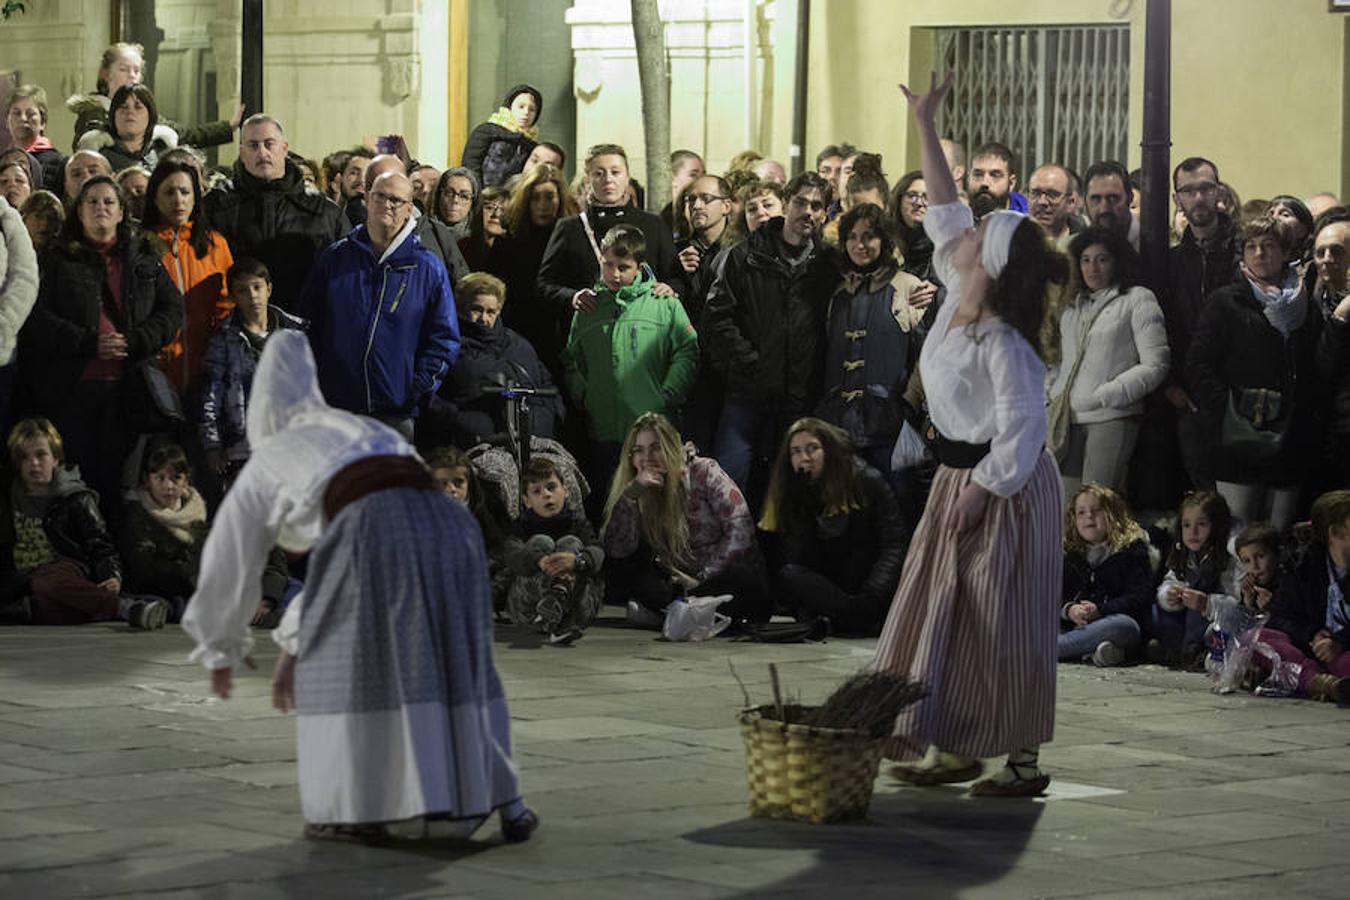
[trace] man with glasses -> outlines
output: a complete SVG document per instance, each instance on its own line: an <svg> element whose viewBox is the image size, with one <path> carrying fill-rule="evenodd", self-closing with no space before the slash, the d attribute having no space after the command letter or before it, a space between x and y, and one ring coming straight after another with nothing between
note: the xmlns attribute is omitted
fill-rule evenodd
<svg viewBox="0 0 1350 900"><path fill-rule="evenodd" d="M460 251L457 240L449 226L417 208L416 173L409 176L414 192L414 203L410 214L416 221L415 234L424 247L437 256L446 268L452 284L457 284L460 279L470 274L471 270ZM390 154L381 154L373 157L365 168L363 196L369 196L374 181L381 175L392 172L403 172L406 166L397 156Z"/></svg>
<svg viewBox="0 0 1350 900"><path fill-rule="evenodd" d="M690 321L696 329L700 328L706 299L716 273L716 262L721 255L730 212L730 188L724 179L715 175L703 175L692 183L684 194L685 214L693 233L678 254L678 260L685 273L687 288L681 298ZM706 344L700 344L702 356L699 371L685 407L684 432L700 448L711 450L725 386L708 356Z"/></svg>
<svg viewBox="0 0 1350 900"><path fill-rule="evenodd" d="M1074 232L1072 214L1073 204L1070 175L1064 167L1051 163L1037 168L1030 177L1028 191L1029 215L1061 251L1065 251Z"/></svg>
<svg viewBox="0 0 1350 900"><path fill-rule="evenodd" d="M273 303L289 312L295 312L295 303L319 253L348 232L349 226L339 207L325 196L307 191L301 170L287 156L289 145L279 121L259 112L245 121L240 131L239 157L235 164L231 182L209 192L203 201L208 220L227 239L234 258L253 257L264 263L272 275L274 288Z"/></svg>
<svg viewBox="0 0 1350 900"><path fill-rule="evenodd" d="M713 445L715 458L757 507L763 492L768 460L787 424L811 411L819 398L826 305L840 275L821 237L832 193L828 181L812 171L796 176L784 189L788 199L784 217L771 219L726 253L707 298L700 335L706 340L712 365L725 377L726 393Z"/></svg>
<svg viewBox="0 0 1350 900"><path fill-rule="evenodd" d="M401 172L387 172L374 179L369 188L367 221L323 253L305 285L300 314L310 319L310 339L315 355L320 387L329 405L378 419L412 440L414 422L458 355L460 338L452 293L444 264L416 238L411 181Z"/></svg>
<svg viewBox="0 0 1350 900"><path fill-rule="evenodd" d="M1214 483L1209 461L1210 436L1184 383L1186 356L1204 299L1215 290L1239 279L1241 251L1235 224L1217 206L1219 179L1216 164L1202 157L1189 157L1178 164L1173 173L1174 200L1189 222L1180 242L1169 251L1169 285L1163 302L1171 356L1170 375L1164 387L1165 396L1178 416L1178 430L1183 462L1194 488L1212 488Z"/></svg>

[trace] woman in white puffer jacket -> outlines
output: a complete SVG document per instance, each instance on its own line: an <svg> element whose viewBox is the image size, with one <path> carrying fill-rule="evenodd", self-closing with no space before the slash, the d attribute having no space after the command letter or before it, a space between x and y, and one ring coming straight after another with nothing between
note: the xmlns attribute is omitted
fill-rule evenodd
<svg viewBox="0 0 1350 900"><path fill-rule="evenodd" d="M1067 391L1069 425L1066 439L1056 449L1066 494L1091 481L1121 492L1138 434L1146 396L1162 384L1169 368L1170 356L1162 311L1153 292L1137 283L1139 268L1138 256L1122 236L1094 226L1075 236L1068 249L1072 266L1071 299L1058 321L1062 360L1048 370L1048 398L1053 416L1056 399Z"/></svg>
<svg viewBox="0 0 1350 900"><path fill-rule="evenodd" d="M18 333L33 308L38 288L38 265L29 234L19 213L0 196L0 428L7 433L11 420L11 404L14 385L14 359Z"/></svg>

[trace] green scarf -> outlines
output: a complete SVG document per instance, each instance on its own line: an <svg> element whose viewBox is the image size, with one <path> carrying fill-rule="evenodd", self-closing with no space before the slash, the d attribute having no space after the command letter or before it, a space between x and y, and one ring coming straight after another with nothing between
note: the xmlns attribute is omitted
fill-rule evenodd
<svg viewBox="0 0 1350 900"><path fill-rule="evenodd" d="M493 115L489 117L488 122L521 134L536 142L538 138L538 126L532 126L528 128L523 128L518 125L508 107L500 107Z"/></svg>

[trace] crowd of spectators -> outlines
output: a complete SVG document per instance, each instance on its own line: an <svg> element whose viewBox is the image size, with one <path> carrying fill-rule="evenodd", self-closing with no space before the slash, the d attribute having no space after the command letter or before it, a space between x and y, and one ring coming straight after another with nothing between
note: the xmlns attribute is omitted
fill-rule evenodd
<svg viewBox="0 0 1350 900"><path fill-rule="evenodd" d="M747 150L716 174L691 150L671 154L671 205L649 213L621 145L591 146L569 184L564 149L541 138L542 95L532 85L516 85L463 149L462 164L440 171L398 140L307 157L268 113L188 127L170 122L141 78L141 48L116 43L102 57L96 91L67 101L79 120L69 156L47 136L48 95L36 84L18 87L4 110L13 145L0 152L0 422L7 433L12 486L0 511L0 613L7 621L63 623L119 618L150 628L181 615L209 518L249 456L249 391L267 337L286 328L307 332L329 404L378 419L416 442L439 484L472 507L493 560L494 594L504 617L561 645L577 640L605 602L624 605L633 624L655 626L679 596L721 594L741 631L781 614L840 633L875 634L886 617L935 466L917 358L947 292L934 268L923 173L886 174L881 156L844 143L824 147L811 170L788 180L783 165ZM1141 271L1138 210L1170 198L1140 197L1138 173L1104 159L1078 173L1058 160L1041 160L1021 187L1022 160L996 140L973 150L943 141L945 160L976 219L1003 208L1028 214L1072 274L1028 332L1048 366L1045 414L1065 489L1065 584L1060 657L1111 666L1139 658L1203 669L1225 638L1215 622L1236 603L1267 615L1282 655L1302 666L1304 693L1346 700L1350 486L1350 211L1330 195L1239 201L1210 158L1187 157L1172 172L1175 232L1164 279ZM273 620L305 572L278 554L259 592L259 625ZM238 159L228 170L207 167L200 148L238 140ZM516 416L519 390L533 391L526 416Z"/></svg>

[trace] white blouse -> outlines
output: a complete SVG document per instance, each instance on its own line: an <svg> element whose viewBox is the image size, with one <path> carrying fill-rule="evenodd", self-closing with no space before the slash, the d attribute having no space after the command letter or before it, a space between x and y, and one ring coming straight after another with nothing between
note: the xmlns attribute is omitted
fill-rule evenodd
<svg viewBox="0 0 1350 900"><path fill-rule="evenodd" d="M374 420L328 407L318 391L313 359L304 336L296 331L278 331L268 342L256 373L246 426L253 453L221 505L204 546L198 582L181 625L198 643L190 658L210 669L236 666L253 646L250 622L260 601L259 584L272 546L303 553L315 544L325 526L323 496L331 477L354 461L377 455L414 455L414 450L396 431ZM291 604L298 613L298 597Z"/></svg>
<svg viewBox="0 0 1350 900"><path fill-rule="evenodd" d="M991 443L990 453L975 467L971 479L998 496L1009 497L1022 490L1044 449L1047 427L1045 404L1046 367L1029 342L1009 324L993 316L954 330L949 327L961 295L960 278L950 259L963 233L975 223L968 207L959 202L929 207L923 224L934 245L933 263L937 274L949 291L921 351L920 369L931 420L938 431L948 439L972 444Z"/></svg>

